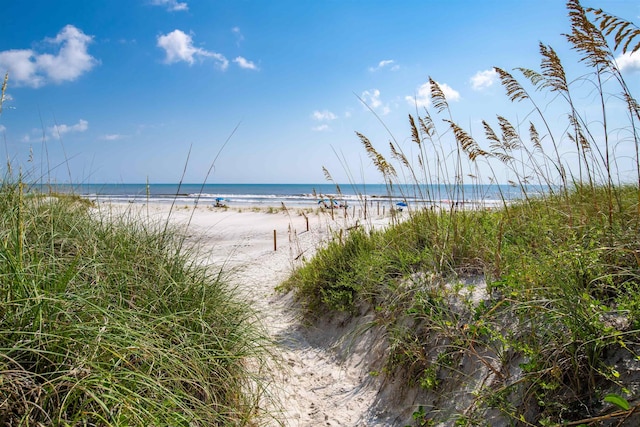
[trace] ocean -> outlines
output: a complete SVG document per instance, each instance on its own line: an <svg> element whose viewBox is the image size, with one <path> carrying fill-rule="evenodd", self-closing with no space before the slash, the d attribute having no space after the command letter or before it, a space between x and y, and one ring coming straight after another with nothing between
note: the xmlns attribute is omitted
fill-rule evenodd
<svg viewBox="0 0 640 427"><path fill-rule="evenodd" d="M313 206L324 200L335 200L344 205L354 205L365 201L383 201L391 204L404 203L411 205L429 205L440 204L447 205L458 203L492 205L501 204L502 200L513 201L523 197L523 192L519 187L508 185L463 185L458 187L450 185L395 185L390 188L383 184L336 184L323 183L319 184L70 184L63 184L42 186L39 191L53 191L76 194L92 200L101 201L139 203L160 203L173 202L190 205L211 205L219 201L228 206L279 206L283 204L288 207ZM541 193L539 189L530 186L525 190L529 196Z"/></svg>

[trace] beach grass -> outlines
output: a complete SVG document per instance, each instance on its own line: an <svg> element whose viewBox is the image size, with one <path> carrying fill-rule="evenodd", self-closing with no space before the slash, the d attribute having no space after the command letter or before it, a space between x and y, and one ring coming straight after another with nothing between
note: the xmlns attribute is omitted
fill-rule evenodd
<svg viewBox="0 0 640 427"><path fill-rule="evenodd" d="M179 233L162 223L156 224L138 217L107 215L99 212L82 199L60 194L45 195L30 192L22 179L7 177L0 186L0 320L0 422L4 425L204 426L219 425L259 425L262 415L258 403L266 389L260 376L269 352L268 343L252 309L235 295L234 290L225 284L215 267L204 267L195 263L196 257Z"/></svg>
<svg viewBox="0 0 640 427"><path fill-rule="evenodd" d="M393 137L387 157L365 135L357 134L371 160L389 187L402 188L397 177L410 177L411 183L426 191L448 181L446 199L465 200L465 184L482 183L480 172L489 170L488 181L497 181L496 170L509 170L512 185L521 189L524 198L516 203L504 200L500 209L470 209L453 204L448 209L412 207L408 220L381 230L358 228L337 237L281 285L281 290L294 292L310 322L340 313L356 318L374 313L376 325L383 328L388 349L383 374L406 385L398 393L419 389L422 395L413 409L415 425L490 425L492 421L516 425L594 425L605 420L620 424L638 422L632 415L640 405L640 281L640 169L626 170L626 180L618 167L616 150L624 146L638 164L640 107L629 92L605 35L616 33L616 45L632 48L640 35L635 25L599 10L584 9L577 0L566 3L572 32L566 37L588 69L576 82L577 87L590 77L601 104L602 118L585 120L572 85L552 47L540 44L541 71L521 68L523 83L503 69L495 69L512 102L529 105L526 122L514 122L498 114L497 126L483 121L485 141L478 141L454 120L447 99L436 81L430 78L432 109L445 117L440 121L427 110L408 119L413 147L404 149ZM538 92L564 105L568 125L558 135L544 113L551 105L540 105L535 96ZM608 123L619 109L626 109L624 130ZM614 85L619 96L614 100L608 95ZM405 152L417 152L417 160L406 157ZM433 195L420 193L419 198L434 199Z"/></svg>

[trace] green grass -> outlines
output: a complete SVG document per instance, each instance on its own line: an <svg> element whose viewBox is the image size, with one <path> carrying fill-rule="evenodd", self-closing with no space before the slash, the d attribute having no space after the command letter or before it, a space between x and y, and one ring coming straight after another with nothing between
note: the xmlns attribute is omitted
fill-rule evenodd
<svg viewBox="0 0 640 427"><path fill-rule="evenodd" d="M219 272L194 264L194 253L187 249L180 235L163 227L137 219L100 216L77 198L56 195L45 197L27 193L22 182L5 181L0 188L0 418L3 425L108 425L119 426L256 425L262 415L257 405L265 389L258 375L268 356L267 340L256 323L254 314L220 278Z"/></svg>
<svg viewBox="0 0 640 427"><path fill-rule="evenodd" d="M617 34L616 46L633 46L640 34L636 26L600 11L584 10L576 0L567 3L572 30L567 38L588 68L574 86L551 47L540 44L541 72L521 68L524 84L503 69L495 68L510 100L530 105L526 121L514 123L499 114L497 130L484 121L485 141L478 141L455 122L441 87L430 78L432 109L445 116L441 122L426 109L423 116L409 117L412 147L403 149L392 135L390 160L365 136L357 134L372 162L390 187L402 188L397 176L408 177L427 193L417 195L430 200L430 185L449 183L448 198L461 193L465 184L482 183L481 171L489 171L488 182L497 182L496 170L505 169L513 178L511 184L524 190L523 200L491 210L437 209L412 209L408 220L383 230L366 231L359 229L336 238L282 284L282 291L293 291L310 321L339 312L350 314L375 313L375 323L386 331L387 356L384 374L422 392L423 405L415 408L414 419L420 426L438 422L480 426L498 412L503 422L515 425L589 425L607 419L623 424L640 403L640 380L635 373L640 366L640 169L624 172L632 177L623 182L616 160L616 148L632 143L638 163L640 108L630 93L606 43L606 34ZM555 135L543 112L550 105L538 105L536 91L567 107L568 125L562 135ZM600 120L583 120L577 99L595 99L580 92L581 84L590 78L603 112ZM622 130L607 123L619 108L627 108L626 140L616 139ZM546 190L544 195L526 193L530 183ZM623 94L621 103L611 98L609 91ZM418 153L414 160L404 155L408 152Z"/></svg>

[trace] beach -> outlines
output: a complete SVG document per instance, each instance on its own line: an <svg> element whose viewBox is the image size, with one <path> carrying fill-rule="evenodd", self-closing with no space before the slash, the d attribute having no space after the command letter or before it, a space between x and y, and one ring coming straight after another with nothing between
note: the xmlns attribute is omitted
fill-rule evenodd
<svg viewBox="0 0 640 427"><path fill-rule="evenodd" d="M274 366L269 374L270 392L275 398L268 409L277 419L265 421L267 425L304 426L336 426L381 425L375 419L380 418L375 405L377 394L376 379L370 375L368 364L381 357L378 350L368 344L374 340L374 330L360 335L358 343L338 343L335 337L345 334L345 326L329 323L311 328L303 326L295 302L290 295L278 293L274 290L298 266L313 256L316 250L341 231L354 226L383 227L389 223L391 215L374 214L365 220L361 211L354 217L343 209L327 210L310 206L301 209L245 208L216 208L209 205L194 206L165 203L100 203L96 209L103 214L124 214L156 221L167 221L186 234L188 242L197 247L199 261L212 266L223 275L225 281L236 287L240 296L256 308L258 321L265 327L275 343Z"/></svg>

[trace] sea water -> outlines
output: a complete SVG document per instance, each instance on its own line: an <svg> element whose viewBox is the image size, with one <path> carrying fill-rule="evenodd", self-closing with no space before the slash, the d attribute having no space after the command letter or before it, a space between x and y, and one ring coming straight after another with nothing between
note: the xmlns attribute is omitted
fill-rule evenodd
<svg viewBox="0 0 640 427"><path fill-rule="evenodd" d="M464 185L458 186L441 184L420 185L350 184L333 184L327 183L311 184L134 184L66 184L41 186L40 191L53 191L77 194L90 200L114 202L145 203L162 203L171 202L190 205L212 205L219 202L228 206L279 206L283 204L288 207L315 206L326 200L334 200L343 205L355 205L365 202L387 203L393 205L400 203L411 205L468 205L479 204L491 206L523 198L525 194L530 197L543 193L542 189L531 186L523 188L510 185Z"/></svg>

